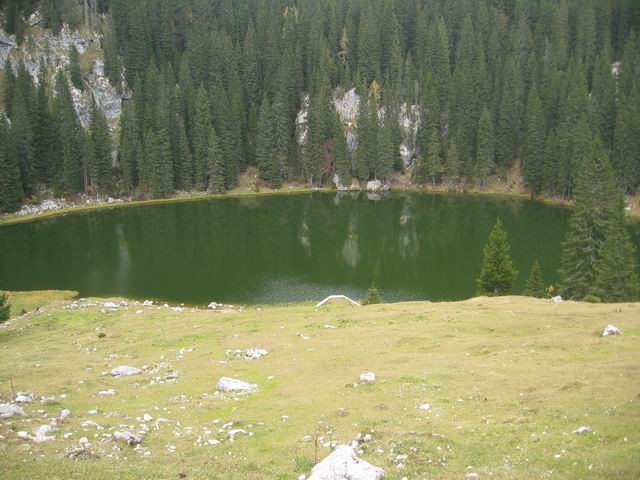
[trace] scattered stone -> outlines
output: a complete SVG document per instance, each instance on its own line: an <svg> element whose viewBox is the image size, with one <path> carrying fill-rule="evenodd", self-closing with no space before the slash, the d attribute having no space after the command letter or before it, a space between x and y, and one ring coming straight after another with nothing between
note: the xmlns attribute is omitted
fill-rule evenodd
<svg viewBox="0 0 640 480"><path fill-rule="evenodd" d="M87 414L91 415L95 415L99 412L98 411L97 409L94 409L87 411Z"/></svg>
<svg viewBox="0 0 640 480"><path fill-rule="evenodd" d="M142 306L153 306L153 301L149 300L145 300L142 304Z"/></svg>
<svg viewBox="0 0 640 480"><path fill-rule="evenodd" d="M376 377L375 373L371 372L365 372L367 373L362 373L359 377L360 381L364 383L370 383L375 382L376 378Z"/></svg>
<svg viewBox="0 0 640 480"><path fill-rule="evenodd" d="M266 349L256 348L251 348L244 351L244 358L248 360L256 360L268 354L268 352Z"/></svg>
<svg viewBox="0 0 640 480"><path fill-rule="evenodd" d="M58 418L61 420L63 420L69 416L71 415L71 414L70 410L66 409L63 409L60 413Z"/></svg>
<svg viewBox="0 0 640 480"><path fill-rule="evenodd" d="M112 396L116 395L116 392L112 389L108 389L110 390L105 390L98 392L98 395L103 397L106 396Z"/></svg>
<svg viewBox="0 0 640 480"><path fill-rule="evenodd" d="M218 382L216 386L216 389L223 392L251 393L258 389L258 385L249 383L235 379L230 378L226 377L222 377Z"/></svg>
<svg viewBox="0 0 640 480"><path fill-rule="evenodd" d="M24 415L24 411L22 407L18 405L7 403L3 404L0 404L0 418L8 418L12 417L16 415Z"/></svg>
<svg viewBox="0 0 640 480"><path fill-rule="evenodd" d="M37 443L41 443L47 441L53 440L56 438L53 436L48 436L47 434L52 432L54 428L50 425L46 424L37 428L34 432L34 436L31 437L32 440Z"/></svg>
<svg viewBox="0 0 640 480"><path fill-rule="evenodd" d="M214 310L218 308L219 304L215 302L211 302L208 306L208 308Z"/></svg>
<svg viewBox="0 0 640 480"><path fill-rule="evenodd" d="M418 407L420 410L427 411L431 409L431 404L429 403L426 403L422 404Z"/></svg>
<svg viewBox="0 0 640 480"><path fill-rule="evenodd" d="M601 335L603 337L617 335L621 335L621 332L619 328L618 328L613 325L609 325L603 329Z"/></svg>
<svg viewBox="0 0 640 480"><path fill-rule="evenodd" d="M143 420L144 422L148 422L153 420L153 417L150 415L146 413L143 416Z"/></svg>
<svg viewBox="0 0 640 480"><path fill-rule="evenodd" d="M107 302L103 304L103 307L106 309L115 310L119 308L119 305L116 304L112 302Z"/></svg>
<svg viewBox="0 0 640 480"><path fill-rule="evenodd" d="M232 441L235 439L236 435L241 435L239 434L245 435L249 435L250 437L250 433L243 429L233 429L228 432L229 439Z"/></svg>
<svg viewBox="0 0 640 480"><path fill-rule="evenodd" d="M564 301L562 297L559 295L554 297L553 296L552 301L555 303L562 303Z"/></svg>
<svg viewBox="0 0 640 480"><path fill-rule="evenodd" d="M358 458L355 451L352 447L345 445L340 445L333 452L313 468L307 480L346 480L351 479L356 480L381 480L384 476L384 471L380 468L372 465L365 461Z"/></svg>
<svg viewBox="0 0 640 480"><path fill-rule="evenodd" d="M115 377L128 376L140 374L143 371L139 369L134 367L128 366L121 366L115 368L111 370L111 375Z"/></svg>
<svg viewBox="0 0 640 480"><path fill-rule="evenodd" d="M220 444L220 441L219 441L215 439L208 439L207 442L207 444L212 446Z"/></svg>
<svg viewBox="0 0 640 480"><path fill-rule="evenodd" d="M15 402L18 403L31 403L34 401L34 397L33 393L29 391L24 391L26 392L17 392L15 396Z"/></svg>
<svg viewBox="0 0 640 480"><path fill-rule="evenodd" d="M303 340L307 341L311 339L311 337L304 334L299 334L299 337Z"/></svg>
<svg viewBox="0 0 640 480"><path fill-rule="evenodd" d="M348 297L344 295L330 295L316 305L315 307L318 308L328 304L341 303L345 302L355 307L360 307L361 305Z"/></svg>
<svg viewBox="0 0 640 480"><path fill-rule="evenodd" d="M589 433L592 431L590 427L588 426L582 426L571 432L575 434L580 434Z"/></svg>
<svg viewBox="0 0 640 480"><path fill-rule="evenodd" d="M113 439L117 441L123 441L130 446L134 446L140 444L142 440L140 436L130 432L126 431L121 432L117 431L113 433Z"/></svg>
<svg viewBox="0 0 640 480"><path fill-rule="evenodd" d="M474 472L470 472L466 474L466 478L468 479L472 479L474 480L479 478L479 477L478 473Z"/></svg>

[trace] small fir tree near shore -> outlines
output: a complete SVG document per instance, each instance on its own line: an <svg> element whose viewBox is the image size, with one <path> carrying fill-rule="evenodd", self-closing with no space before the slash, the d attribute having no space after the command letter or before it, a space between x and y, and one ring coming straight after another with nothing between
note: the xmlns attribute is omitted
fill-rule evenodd
<svg viewBox="0 0 640 480"><path fill-rule="evenodd" d="M502 226L500 219L498 219L490 234L488 242L484 248L484 259L480 275L477 280L478 288L478 295L496 296L501 295L506 295L510 291L517 276L518 272L513 266L512 260L509 254L509 245L507 236Z"/></svg>
<svg viewBox="0 0 640 480"><path fill-rule="evenodd" d="M3 291L0 295L0 323L2 323L9 319L10 315L11 306L8 302L8 297Z"/></svg>
<svg viewBox="0 0 640 480"><path fill-rule="evenodd" d="M369 305L378 304L382 303L382 298L379 291L373 282L367 292L365 299L363 302L364 305Z"/></svg>
<svg viewBox="0 0 640 480"><path fill-rule="evenodd" d="M541 270L538 260L536 259L532 267L531 273L527 281L526 286L526 295L537 298L545 298L547 291L542 277Z"/></svg>

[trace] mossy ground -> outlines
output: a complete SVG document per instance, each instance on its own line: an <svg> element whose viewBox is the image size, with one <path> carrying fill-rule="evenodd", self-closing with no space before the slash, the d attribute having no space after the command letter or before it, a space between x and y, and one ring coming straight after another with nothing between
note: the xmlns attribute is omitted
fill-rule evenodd
<svg viewBox="0 0 640 480"><path fill-rule="evenodd" d="M0 420L0 478L15 479L142 479L228 479L297 478L330 452L303 437L318 433L327 441L351 442L358 433L374 432L361 457L385 469L387 478L464 478L468 472L477 472L481 478L640 478L640 304L595 305L566 302L561 304L521 297L479 298L457 303L400 303L357 308L335 305L319 309L311 305L248 307L240 311L212 311L134 306L103 314L100 307L65 311L70 292L11 294L14 308L30 312L0 329L0 395L9 401L12 390L32 390L36 396L56 397L53 402L26 404L24 417ZM118 452L106 438L111 431L137 425L144 412L156 417L138 452L125 446ZM65 408L72 410L71 416L58 424L55 440L38 444L16 437L17 430L32 431ZM151 384L152 374L117 379L102 373L120 365L162 367L156 375L163 376L171 370L178 373L177 381ZM257 394L241 397L214 395L215 385L220 376L234 377L260 385ZM65 453L84 436L92 443L96 458L72 461ZM265 347L270 354L252 362L227 355L226 350ZM218 429L229 420L254 434L231 442ZM610 323L624 331L621 337L599 338L595 332ZM375 371L377 382L353 387L361 372ZM220 439L219 446L199 446L197 437ZM98 397L97 392L110 388L118 393L112 397ZM571 432L581 426L590 426L593 432L580 435ZM80 426L86 420L96 421L104 430ZM420 411L418 405L429 402L431 411ZM159 416L170 421L153 426Z"/></svg>

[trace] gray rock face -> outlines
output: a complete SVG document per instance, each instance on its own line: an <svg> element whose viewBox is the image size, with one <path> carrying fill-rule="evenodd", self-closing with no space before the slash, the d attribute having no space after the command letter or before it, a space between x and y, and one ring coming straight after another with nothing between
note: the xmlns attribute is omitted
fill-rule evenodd
<svg viewBox="0 0 640 480"><path fill-rule="evenodd" d="M353 447L345 445L337 447L332 453L313 468L308 480L381 480L384 476L384 471L380 468L372 465L365 461L358 458Z"/></svg>
<svg viewBox="0 0 640 480"><path fill-rule="evenodd" d="M410 165L417 154L417 135L421 122L421 110L419 105L408 105L406 103L401 105L399 115L397 120L401 128L402 136L400 151L405 167ZM358 146L358 141L356 131L358 113L362 102L355 89L351 89L342 94L337 91L334 100L334 106L343 124L349 152L354 152ZM309 104L309 96L305 95L301 109L298 113L296 121L296 137L298 144L302 146L306 145ZM380 108L379 117L384 118L384 111Z"/></svg>
<svg viewBox="0 0 640 480"><path fill-rule="evenodd" d="M333 179L334 184L339 191L347 191L349 188L349 186L343 183L339 174L334 172Z"/></svg>
<svg viewBox="0 0 640 480"><path fill-rule="evenodd" d="M101 36L97 33L88 33L76 31L65 25L57 36L48 31L34 35L28 35L19 50L13 37L0 30L0 68L3 68L10 55L17 60L22 60L30 74L37 80L40 70L41 60L56 72L61 69L65 69L70 64L69 53L70 45L75 45L81 55L91 46L95 45L99 51ZM72 97L76 110L81 121L85 126L89 124L92 101L96 102L103 110L111 128L116 128L121 112L122 97L108 81L104 73L104 65L101 59L96 59L89 74L84 77L86 90L82 91L72 88ZM16 62L12 62L15 70L17 66Z"/></svg>

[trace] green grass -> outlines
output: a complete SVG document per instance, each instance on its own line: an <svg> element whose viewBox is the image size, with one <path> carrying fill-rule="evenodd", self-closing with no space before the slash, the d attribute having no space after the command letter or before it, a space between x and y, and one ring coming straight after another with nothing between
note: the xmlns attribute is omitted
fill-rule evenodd
<svg viewBox="0 0 640 480"><path fill-rule="evenodd" d="M12 294L12 304L31 312L0 330L0 396L9 401L12 390L32 390L37 396L57 396L53 402L27 404L25 417L0 421L0 478L239 479L296 478L329 453L329 449L304 440L305 435L323 435L326 441L350 442L358 433L373 432L373 441L365 445L362 458L385 469L387 478L462 478L472 470L484 478L639 478L640 466L640 304L596 305L567 302L561 304L519 297L479 298L457 303L403 303L363 307L333 306L317 310L311 305L252 308L231 312L158 309L132 306L103 314L99 309L63 310L72 292ZM116 451L104 435L123 425L140 425L135 419L145 413L171 420L146 434L139 452L128 446ZM101 374L118 365L164 365L157 375L173 370L180 374L177 382L150 385L150 374L117 379ZM73 414L57 426L56 440L38 444L17 438L16 431L32 430L48 421L38 409L53 417L67 407ZM214 394L216 381L224 375L259 384L259 392L239 399ZM266 357L252 362L226 356L225 350L258 346L270 351ZM95 459L67 460L65 450L78 444L83 435L92 443ZM253 435L228 442L216 421L235 421L238 429L250 424ZM598 338L594 332L610 322L623 330L622 337ZM375 371L378 381L370 385L352 386L362 372ZM199 446L197 436L224 441L218 446ZM80 427L84 420L96 420L105 430ZM570 432L585 424L594 432L578 436ZM405 469L397 471L395 457L406 453ZM118 395L98 398L97 391L113 388ZM431 412L417 410L418 404L432 403ZM194 350L177 359L181 348ZM176 453L168 453L167 444L175 445ZM97 416L85 413L97 407Z"/></svg>

